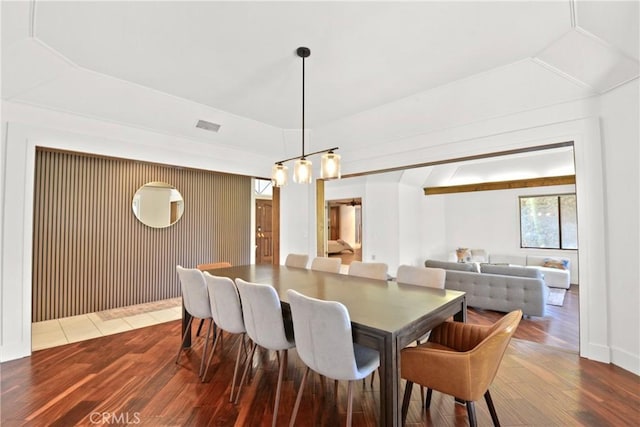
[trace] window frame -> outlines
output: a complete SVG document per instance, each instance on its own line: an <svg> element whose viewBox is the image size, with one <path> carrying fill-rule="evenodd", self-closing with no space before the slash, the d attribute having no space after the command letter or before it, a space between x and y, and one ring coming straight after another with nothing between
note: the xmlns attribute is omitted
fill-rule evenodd
<svg viewBox="0 0 640 427"><path fill-rule="evenodd" d="M523 249L548 250L557 251L561 250L564 251L579 251L579 245L577 233L577 228L576 229L576 236L577 248L564 248L562 238L562 212L560 200L562 196L574 196L576 199L576 213L575 218L577 227L577 222L578 218L577 211L577 196L576 192L569 192L567 193L535 194L529 195L522 195L518 196L518 209L519 231L520 248ZM523 246L523 235L522 212L522 199L529 198L536 198L539 197L557 197L557 203L558 233L558 247L550 247L528 246Z"/></svg>

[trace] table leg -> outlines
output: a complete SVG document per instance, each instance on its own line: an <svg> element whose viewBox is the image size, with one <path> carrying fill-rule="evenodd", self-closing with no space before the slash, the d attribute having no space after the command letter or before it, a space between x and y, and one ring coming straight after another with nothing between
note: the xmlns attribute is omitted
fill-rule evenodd
<svg viewBox="0 0 640 427"><path fill-rule="evenodd" d="M399 406L400 388L399 355L396 341L390 337L385 337L383 346L380 350L380 426L397 426L401 425L401 415Z"/></svg>
<svg viewBox="0 0 640 427"><path fill-rule="evenodd" d="M191 316L187 311L185 307L183 301L182 308L182 323L181 336L184 336L184 334L187 329L188 326L190 330L189 320L191 319ZM191 333L189 333L186 337L184 343L183 348L187 348L191 347Z"/></svg>

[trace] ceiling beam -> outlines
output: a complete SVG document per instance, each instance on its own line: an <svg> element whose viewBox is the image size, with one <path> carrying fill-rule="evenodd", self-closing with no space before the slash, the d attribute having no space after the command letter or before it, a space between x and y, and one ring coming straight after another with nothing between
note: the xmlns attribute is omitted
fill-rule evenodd
<svg viewBox="0 0 640 427"><path fill-rule="evenodd" d="M560 176L526 179L505 181L481 183L451 186L429 187L424 188L424 195L434 195L455 193L497 190L549 186L576 184L575 175L567 175L565 176Z"/></svg>

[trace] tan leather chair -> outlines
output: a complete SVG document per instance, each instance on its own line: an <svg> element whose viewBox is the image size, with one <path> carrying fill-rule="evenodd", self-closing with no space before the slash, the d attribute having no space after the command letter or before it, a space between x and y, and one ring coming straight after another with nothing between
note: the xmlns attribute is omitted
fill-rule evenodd
<svg viewBox="0 0 640 427"><path fill-rule="evenodd" d="M448 321L433 329L428 342L415 347L409 347L402 350L401 357L401 376L407 380L402 409L403 425L406 418L413 382L428 388L425 406L429 408L433 389L448 394L466 402L469 424L476 427L476 419L474 402L484 396L495 426L499 426L498 418L488 389L494 379L506 349L522 317L522 310L516 310L506 315L493 325L477 325Z"/></svg>

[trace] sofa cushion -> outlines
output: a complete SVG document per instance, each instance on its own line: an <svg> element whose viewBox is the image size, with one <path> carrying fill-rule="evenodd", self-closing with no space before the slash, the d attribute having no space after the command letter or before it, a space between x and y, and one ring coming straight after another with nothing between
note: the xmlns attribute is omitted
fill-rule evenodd
<svg viewBox="0 0 640 427"><path fill-rule="evenodd" d="M527 265L527 257L523 255L522 256L518 255L511 255L491 254L489 257L489 263L494 264L510 264L523 266Z"/></svg>
<svg viewBox="0 0 640 427"><path fill-rule="evenodd" d="M452 262L432 260L425 260L425 267L436 268L441 268L447 270L465 271L472 272L477 272L477 268L476 264L472 263L466 263Z"/></svg>
<svg viewBox="0 0 640 427"><path fill-rule="evenodd" d="M536 266L527 266L526 268L533 270L537 270L541 272L545 282L547 286L559 288L570 289L570 271L553 268L544 267Z"/></svg>
<svg viewBox="0 0 640 427"><path fill-rule="evenodd" d="M541 271L536 269L523 267L502 265L497 265L485 263L481 263L480 266L480 272L490 274L497 274L510 276L523 277L538 278L542 278Z"/></svg>
<svg viewBox="0 0 640 427"><path fill-rule="evenodd" d="M539 278L519 277L503 275L447 270L444 288L466 292L465 298L468 306L484 309L507 312L517 309L521 309L525 315L536 316L545 316L546 302L549 291L543 280Z"/></svg>
<svg viewBox="0 0 640 427"><path fill-rule="evenodd" d="M558 257L536 256L530 255L527 256L526 265L533 266L539 266L551 268L555 268L565 270L570 270L570 260L567 258Z"/></svg>

